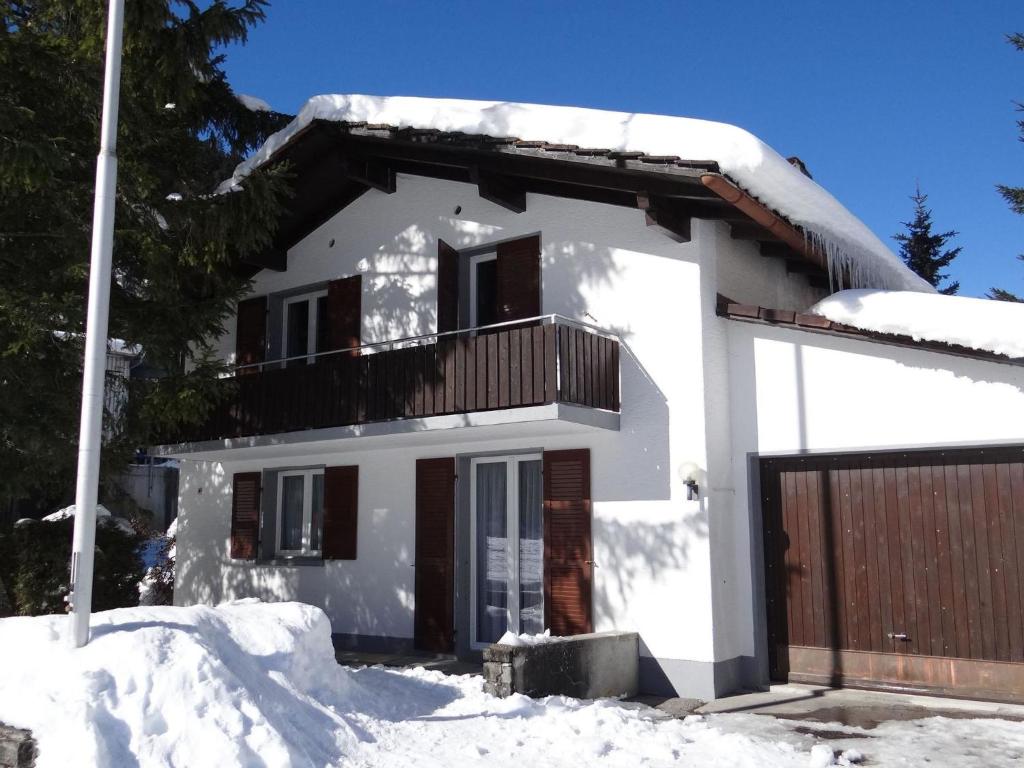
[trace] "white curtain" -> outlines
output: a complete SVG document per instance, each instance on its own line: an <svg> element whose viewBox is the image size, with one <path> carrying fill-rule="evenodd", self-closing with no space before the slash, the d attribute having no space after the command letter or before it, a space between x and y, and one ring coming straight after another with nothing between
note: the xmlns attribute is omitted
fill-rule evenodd
<svg viewBox="0 0 1024 768"><path fill-rule="evenodd" d="M302 544L303 504L304 478L300 475L282 476L282 498L280 546L282 550L301 550Z"/></svg>
<svg viewBox="0 0 1024 768"><path fill-rule="evenodd" d="M492 643L498 640L507 628L508 563L507 558L507 471L505 462L479 463L476 468L476 541L477 551L476 562L477 582L476 587L477 643Z"/></svg>
<svg viewBox="0 0 1024 768"><path fill-rule="evenodd" d="M544 556L543 533L542 462L537 460L519 462L519 575L520 633L537 634L544 632L543 571Z"/></svg>

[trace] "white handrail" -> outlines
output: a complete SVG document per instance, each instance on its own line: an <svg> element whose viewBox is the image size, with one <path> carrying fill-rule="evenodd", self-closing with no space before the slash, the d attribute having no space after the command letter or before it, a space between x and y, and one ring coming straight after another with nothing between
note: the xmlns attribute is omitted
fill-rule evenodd
<svg viewBox="0 0 1024 768"><path fill-rule="evenodd" d="M614 340L622 341L617 334L589 323L555 313L463 329L404 337L392 340L370 343L348 348L292 356L232 367L231 372L253 369L261 369L266 366L283 366L292 361L305 360L341 354L350 354L379 347L386 351L390 351L400 345L407 347L425 340L439 340L446 337L458 336L486 330L492 330L523 325L527 323L539 322L543 325L554 325L559 324L576 326Z"/></svg>

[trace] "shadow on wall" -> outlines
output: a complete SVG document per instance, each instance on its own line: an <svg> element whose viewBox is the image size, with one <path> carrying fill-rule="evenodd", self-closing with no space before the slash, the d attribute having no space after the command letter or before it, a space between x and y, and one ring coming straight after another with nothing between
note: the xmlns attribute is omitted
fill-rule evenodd
<svg viewBox="0 0 1024 768"><path fill-rule="evenodd" d="M682 505L673 520L655 523L594 518L594 537L602 542L605 562L599 562L604 589L596 590L594 596L596 618L613 621L621 617L615 606L628 606L641 586L660 583L664 573L683 570L689 561L691 548L709 537L708 515L703 502L696 513L684 517Z"/></svg>
<svg viewBox="0 0 1024 768"><path fill-rule="evenodd" d="M302 586L300 568L263 567L230 558L230 534L232 478L219 468L215 471L181 472L180 504L175 569L175 604L215 604L228 600L255 597L270 601L299 599ZM199 463L199 468L217 466L210 463Z"/></svg>
<svg viewBox="0 0 1024 768"><path fill-rule="evenodd" d="M381 244L373 255L358 262L358 268L369 288L364 293L364 338L382 340L430 334L436 329L437 313L436 267L438 238L414 224L380 236ZM620 268L614 262L612 247L573 241L552 242L545 241L541 265L544 290L556 300L545 302L546 307L556 303L558 313L578 320L594 322L588 314L592 309L584 296L587 289L611 285ZM456 231L446 242L458 251L478 247L530 234L529 227L525 230L494 226L475 221L450 217L438 217L435 228L442 232ZM628 339L628 328L605 328L622 336ZM376 224L383 229L389 222L381 219ZM573 269L557 269L570 263Z"/></svg>
<svg viewBox="0 0 1024 768"><path fill-rule="evenodd" d="M324 601L318 604L328 613L336 632L378 636L408 637L412 635L415 573L413 551L414 538L411 528L415 511L377 507L360 517L357 561L334 561L324 565ZM415 482L411 476L407 482Z"/></svg>

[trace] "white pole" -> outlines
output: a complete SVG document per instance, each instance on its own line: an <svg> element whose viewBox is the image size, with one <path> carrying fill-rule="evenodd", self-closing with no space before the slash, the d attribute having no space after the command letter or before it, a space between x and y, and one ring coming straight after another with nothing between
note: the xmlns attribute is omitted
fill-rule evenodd
<svg viewBox="0 0 1024 768"><path fill-rule="evenodd" d="M97 162L81 412L76 494L76 508L71 567L71 592L69 596L71 644L76 648L88 643L93 575L96 518L104 397L104 388L117 166L116 153L124 0L109 0L103 104L100 149Z"/></svg>

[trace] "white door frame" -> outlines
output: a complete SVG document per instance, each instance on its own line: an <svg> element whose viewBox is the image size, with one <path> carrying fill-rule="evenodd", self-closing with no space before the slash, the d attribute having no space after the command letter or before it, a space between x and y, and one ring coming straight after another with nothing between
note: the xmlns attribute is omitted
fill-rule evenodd
<svg viewBox="0 0 1024 768"><path fill-rule="evenodd" d="M472 458L470 465L470 649L478 650L488 647L489 643L482 643L477 640L477 569L477 466L481 464L503 464L506 468L506 556L507 572L506 579L508 595L507 604L507 629L518 635L520 629L519 594L520 590L519 577L519 463L527 461L543 461L543 455L538 453L478 457Z"/></svg>
<svg viewBox="0 0 1024 768"><path fill-rule="evenodd" d="M308 302L307 319L307 347L304 354L311 355L307 359L307 363L312 363L315 359L312 355L316 353L317 335L318 328L317 321L318 300L328 295L327 290L319 290L285 298L283 302L282 334L281 347L282 353L281 357L285 358L289 357L288 348L288 322L290 305L304 302Z"/></svg>

